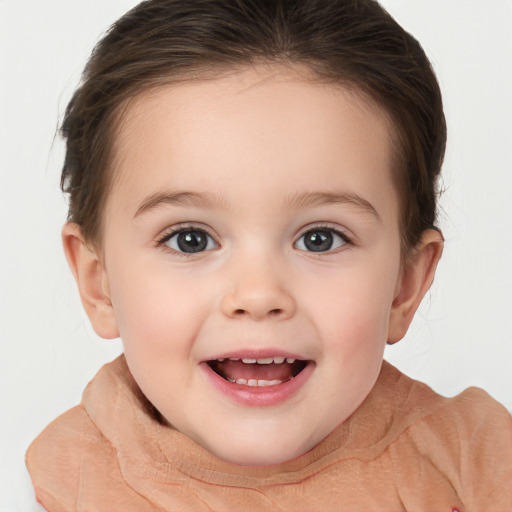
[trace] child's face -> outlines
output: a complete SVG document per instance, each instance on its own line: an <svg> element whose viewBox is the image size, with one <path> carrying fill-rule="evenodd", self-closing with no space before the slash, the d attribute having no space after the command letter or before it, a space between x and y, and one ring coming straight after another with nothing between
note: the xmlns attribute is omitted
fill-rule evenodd
<svg viewBox="0 0 512 512"><path fill-rule="evenodd" d="M286 71L259 68L219 79L165 87L139 97L129 108L120 128L115 149L114 182L105 210L104 237L105 288L110 298L129 367L141 389L169 423L218 457L241 465L265 465L287 461L309 450L352 414L369 393L379 373L393 308L401 284L399 216L399 200L392 181L389 127L383 115L366 104L362 98L342 88L305 81ZM261 359L260 364L244 364L241 359ZM298 360L292 365L282 361L284 357Z"/></svg>

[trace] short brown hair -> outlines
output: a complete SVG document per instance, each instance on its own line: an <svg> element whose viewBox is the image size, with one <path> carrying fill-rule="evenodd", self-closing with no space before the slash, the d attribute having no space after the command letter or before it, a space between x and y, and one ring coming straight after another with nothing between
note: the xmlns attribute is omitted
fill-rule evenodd
<svg viewBox="0 0 512 512"><path fill-rule="evenodd" d="M79 223L85 237L94 243L101 238L102 213L111 180L109 170L116 122L127 100L157 85L194 79L259 62L305 65L319 79L356 88L379 105L390 118L395 131L396 153L395 178L401 201L401 218L402 248L405 253L418 242L424 230L436 226L437 183L446 145L446 126L439 87L429 62L418 41L408 33L374 0L145 0L118 20L94 49L81 81L66 110L61 132L68 144L61 179L61 187L69 196L69 220Z"/></svg>

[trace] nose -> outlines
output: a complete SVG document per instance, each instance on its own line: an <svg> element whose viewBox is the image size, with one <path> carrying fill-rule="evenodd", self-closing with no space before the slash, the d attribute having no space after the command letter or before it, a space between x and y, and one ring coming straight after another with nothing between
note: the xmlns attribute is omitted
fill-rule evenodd
<svg viewBox="0 0 512 512"><path fill-rule="evenodd" d="M283 320L291 317L295 314L296 303L292 295L288 290L286 277L268 262L262 262L258 264L253 261L241 266L237 270L233 269L226 292L222 299L221 308L223 314L231 318L249 318L255 320L262 320L268 318L273 318Z"/></svg>

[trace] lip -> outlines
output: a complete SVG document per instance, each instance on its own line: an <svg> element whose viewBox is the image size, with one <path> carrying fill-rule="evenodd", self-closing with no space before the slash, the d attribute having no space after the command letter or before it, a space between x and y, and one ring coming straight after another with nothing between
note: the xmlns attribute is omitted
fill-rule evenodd
<svg viewBox="0 0 512 512"><path fill-rule="evenodd" d="M222 353L214 356L208 359L209 360L234 358L237 359L250 358L255 359L271 357L277 357L292 358L298 360L307 360L307 358L294 353L280 350L266 349L259 349L251 350L245 349L247 350L237 350L236 353L232 352Z"/></svg>
<svg viewBox="0 0 512 512"><path fill-rule="evenodd" d="M200 362L199 366L212 386L218 391L232 400L243 405L255 407L260 407L277 405L285 402L298 392L302 388L313 372L315 365L313 361L308 360L306 366L299 374L287 381L277 385L265 387L260 387L244 385L229 382L212 370L206 361ZM218 358L228 358L232 357L241 358L262 358L266 355L270 358L269 351L258 353L252 352L237 352L237 354L219 355ZM291 354L279 352L272 352L272 356L277 357L288 357L296 359L302 359Z"/></svg>

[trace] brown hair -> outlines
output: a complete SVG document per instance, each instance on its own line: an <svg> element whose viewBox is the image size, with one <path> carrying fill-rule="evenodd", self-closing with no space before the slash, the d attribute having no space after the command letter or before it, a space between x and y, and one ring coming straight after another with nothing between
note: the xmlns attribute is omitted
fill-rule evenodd
<svg viewBox="0 0 512 512"><path fill-rule="evenodd" d="M68 144L61 179L61 187L69 196L69 220L79 223L85 237L94 243L101 239L101 217L111 181L109 170L116 123L127 100L159 84L199 79L259 62L306 65L319 79L353 87L372 99L388 114L395 130L396 160L396 182L401 199L401 228L403 253L416 245L425 229L434 227L436 218L437 180L443 159L446 141L446 127L439 87L429 62L418 41L402 29L375 0L145 0L116 22L95 48L84 72L82 80L66 110L61 132Z"/></svg>

